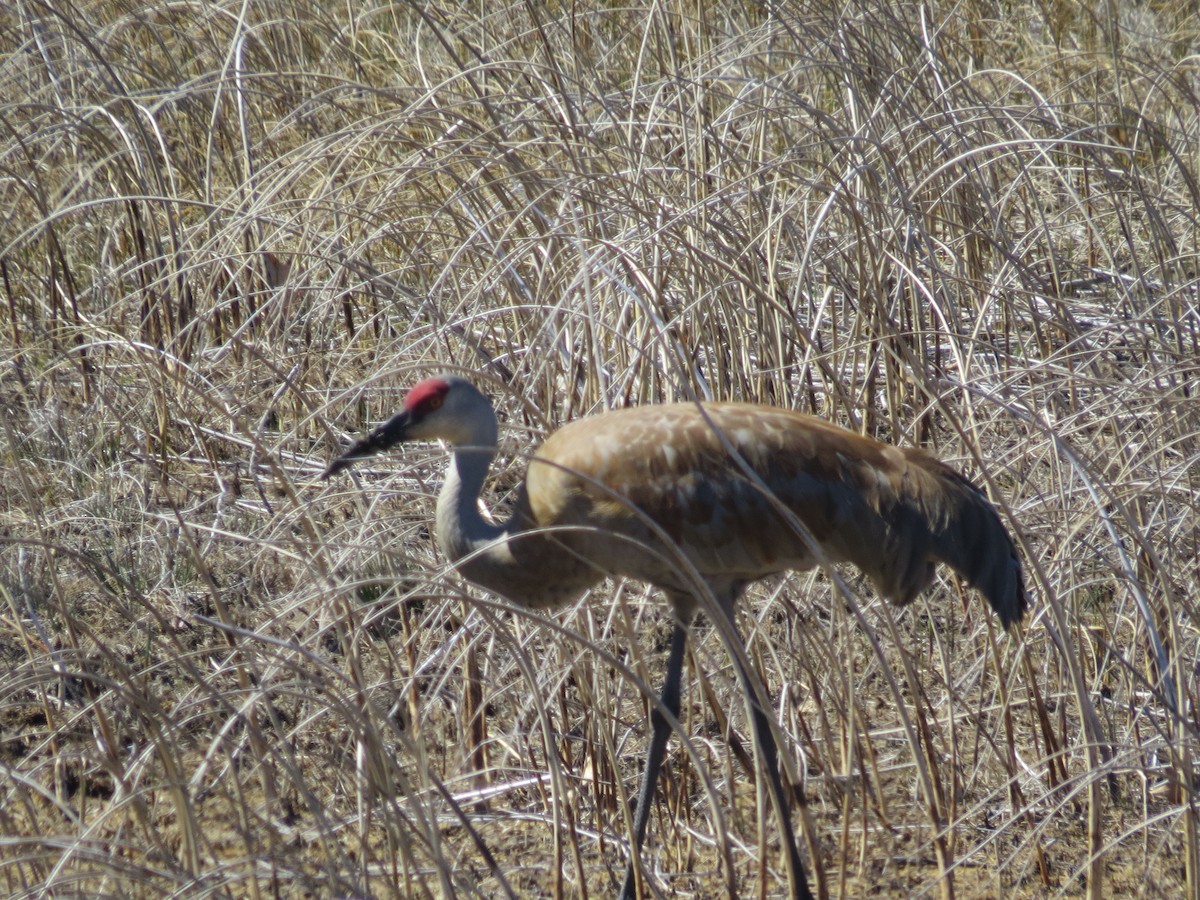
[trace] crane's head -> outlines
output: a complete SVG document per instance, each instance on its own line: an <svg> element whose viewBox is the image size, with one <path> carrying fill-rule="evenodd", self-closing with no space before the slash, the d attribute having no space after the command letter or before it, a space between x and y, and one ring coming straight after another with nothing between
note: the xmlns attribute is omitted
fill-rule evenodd
<svg viewBox="0 0 1200 900"><path fill-rule="evenodd" d="M321 477L328 478L349 467L355 460L377 454L401 443L423 440L443 440L456 447L477 447L494 448L497 442L498 426L492 403L470 381L456 375L441 375L420 381L407 393L403 410L353 444L347 451L332 462Z"/></svg>

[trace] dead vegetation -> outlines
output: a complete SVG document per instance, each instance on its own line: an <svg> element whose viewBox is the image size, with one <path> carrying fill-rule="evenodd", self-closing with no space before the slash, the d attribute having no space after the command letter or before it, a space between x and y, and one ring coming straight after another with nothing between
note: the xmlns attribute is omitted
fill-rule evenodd
<svg viewBox="0 0 1200 900"><path fill-rule="evenodd" d="M111 4L66 6L18 3L0 11L0 454L0 889L13 896L611 896L621 875L646 718L645 686L658 684L669 625L661 599L611 583L571 610L542 619L465 588L435 555L426 531L441 455L435 447L362 466L355 481L316 480L343 438L388 415L417 375L447 368L475 373L500 405L508 466L491 489L501 505L536 441L556 424L601 408L700 396L772 402L804 409L893 442L926 444L988 486L1020 540L1035 608L1020 635L1003 637L977 597L947 578L910 610L896 613L855 580L843 592L824 574L790 578L752 593L741 624L800 772L829 896L1195 896L1200 889L1195 778L1200 581L1199 108L1196 13L1179 4L961 3L546 5ZM787 887L770 818L756 792L743 707L718 636L699 627L686 674L685 742L673 746L644 861L667 896L782 895Z"/></svg>

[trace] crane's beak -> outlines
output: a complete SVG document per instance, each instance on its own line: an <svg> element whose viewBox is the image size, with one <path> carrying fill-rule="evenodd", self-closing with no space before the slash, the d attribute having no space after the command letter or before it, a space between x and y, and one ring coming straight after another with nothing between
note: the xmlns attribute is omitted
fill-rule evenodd
<svg viewBox="0 0 1200 900"><path fill-rule="evenodd" d="M347 468L356 460L380 453L406 440L412 423L412 415L408 410L404 410L373 430L365 437L353 443L347 451L335 459L324 472L321 477L327 479Z"/></svg>

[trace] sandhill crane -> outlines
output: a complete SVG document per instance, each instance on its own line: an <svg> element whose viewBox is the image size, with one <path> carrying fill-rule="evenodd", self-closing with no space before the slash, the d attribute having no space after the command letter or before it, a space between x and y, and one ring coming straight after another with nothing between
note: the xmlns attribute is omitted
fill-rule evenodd
<svg viewBox="0 0 1200 900"><path fill-rule="evenodd" d="M436 542L466 579L523 607L546 608L569 603L609 574L646 581L664 590L674 609L674 627L663 689L651 718L652 731L637 802L633 847L620 897L633 898L635 864L644 836L672 721L679 719L682 664L687 632L704 586L712 593L733 636L733 604L748 583L785 570L804 570L824 561L853 563L894 603L907 604L932 583L936 562L946 563L985 596L1006 629L1021 618L1027 606L1020 564L1010 537L992 505L967 479L919 449L897 448L787 409L739 403L681 403L624 409L577 420L555 431L533 456L509 521L496 525L483 518L477 501L497 445L498 423L492 403L468 380L448 374L421 381L408 392L403 410L350 447L323 474L328 478L360 458L408 441L441 439L454 450L436 503ZM811 897L795 842L769 720L754 698L753 680L734 652L735 669L747 698L786 849L793 896Z"/></svg>

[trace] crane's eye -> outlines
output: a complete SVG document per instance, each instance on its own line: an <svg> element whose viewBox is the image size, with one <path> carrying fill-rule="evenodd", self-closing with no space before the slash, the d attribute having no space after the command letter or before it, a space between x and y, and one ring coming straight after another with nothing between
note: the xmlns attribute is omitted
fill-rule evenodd
<svg viewBox="0 0 1200 900"><path fill-rule="evenodd" d="M434 395L429 397L425 405L427 411L433 411L441 407L443 403L443 397L439 395Z"/></svg>

